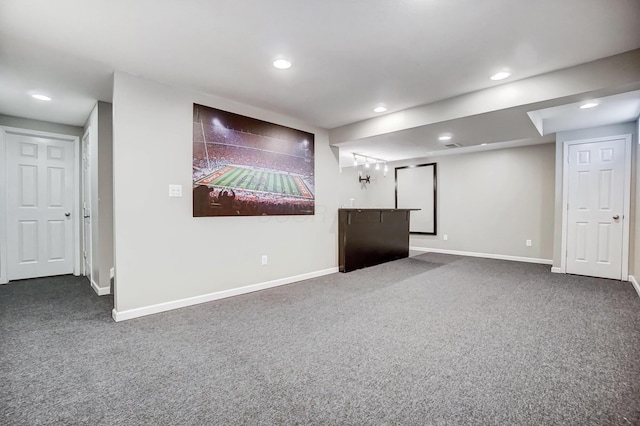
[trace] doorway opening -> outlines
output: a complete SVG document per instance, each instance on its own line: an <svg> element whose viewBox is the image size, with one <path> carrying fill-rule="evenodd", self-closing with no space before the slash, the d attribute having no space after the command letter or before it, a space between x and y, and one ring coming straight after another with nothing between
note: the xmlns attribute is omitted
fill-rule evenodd
<svg viewBox="0 0 640 426"><path fill-rule="evenodd" d="M79 155L79 138L74 136L0 126L0 162L4 171L0 179L0 208L4 218L0 225L0 284L11 280L69 274L80 275L79 248L80 244L79 213L79 166L76 160Z"/></svg>
<svg viewBox="0 0 640 426"><path fill-rule="evenodd" d="M628 277L630 204L631 166L631 135L621 135L608 137L564 142L562 242L561 272L627 281Z"/></svg>

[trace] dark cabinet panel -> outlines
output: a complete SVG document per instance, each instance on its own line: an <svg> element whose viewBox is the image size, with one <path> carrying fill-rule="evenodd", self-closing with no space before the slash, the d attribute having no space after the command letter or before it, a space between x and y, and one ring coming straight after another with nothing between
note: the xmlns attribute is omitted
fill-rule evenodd
<svg viewBox="0 0 640 426"><path fill-rule="evenodd" d="M408 257L409 251L409 213L412 209L339 209L339 269L342 273L402 258Z"/></svg>

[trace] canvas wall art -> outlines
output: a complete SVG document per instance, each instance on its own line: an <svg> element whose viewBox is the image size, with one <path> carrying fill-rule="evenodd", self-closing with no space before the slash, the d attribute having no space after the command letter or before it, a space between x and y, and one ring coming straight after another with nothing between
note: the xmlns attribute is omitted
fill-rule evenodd
<svg viewBox="0 0 640 426"><path fill-rule="evenodd" d="M315 206L314 187L314 134L201 105L194 104L193 111L193 217L217 216L313 215Z"/></svg>

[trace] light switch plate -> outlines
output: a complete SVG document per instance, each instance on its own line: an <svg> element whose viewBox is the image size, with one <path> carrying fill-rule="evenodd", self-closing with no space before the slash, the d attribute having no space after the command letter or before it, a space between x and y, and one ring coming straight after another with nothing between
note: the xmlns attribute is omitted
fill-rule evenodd
<svg viewBox="0 0 640 426"><path fill-rule="evenodd" d="M169 185L169 197L182 197L182 185Z"/></svg>

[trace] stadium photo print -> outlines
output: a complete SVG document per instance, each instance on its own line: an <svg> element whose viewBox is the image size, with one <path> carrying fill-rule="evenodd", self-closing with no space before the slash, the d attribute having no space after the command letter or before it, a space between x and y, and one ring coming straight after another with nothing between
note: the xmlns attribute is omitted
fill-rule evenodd
<svg viewBox="0 0 640 426"><path fill-rule="evenodd" d="M314 215L314 134L236 114L200 105L194 103L193 116L193 217L214 216Z"/></svg>

